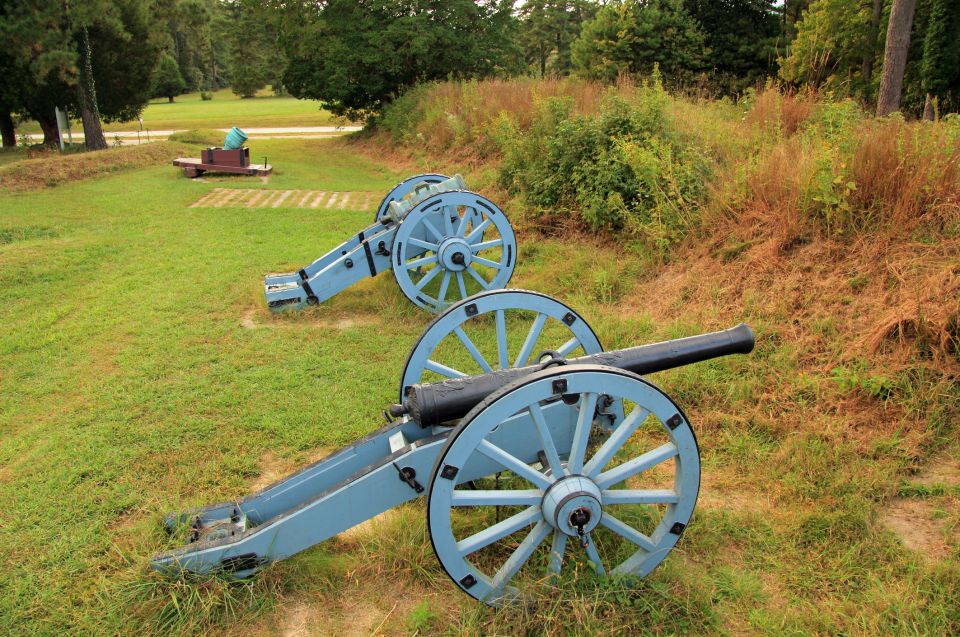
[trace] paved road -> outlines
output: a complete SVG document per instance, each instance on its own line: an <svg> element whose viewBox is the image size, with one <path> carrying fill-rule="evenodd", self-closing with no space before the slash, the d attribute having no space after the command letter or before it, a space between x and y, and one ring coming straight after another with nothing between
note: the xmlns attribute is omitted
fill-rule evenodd
<svg viewBox="0 0 960 637"><path fill-rule="evenodd" d="M302 126L300 127L255 127L243 129L250 139L263 139L279 137L302 138L309 139L331 137L361 130L361 126ZM151 141L166 139L169 135L186 130L161 130L139 131L139 139L143 142L147 141L148 135ZM108 143L112 143L118 137L126 143L137 141L138 131L122 131L118 132L104 132ZM73 132L73 141L82 141L84 137L83 132ZM27 135L31 141L42 142L42 134ZM228 128L215 129L225 133L231 129Z"/></svg>

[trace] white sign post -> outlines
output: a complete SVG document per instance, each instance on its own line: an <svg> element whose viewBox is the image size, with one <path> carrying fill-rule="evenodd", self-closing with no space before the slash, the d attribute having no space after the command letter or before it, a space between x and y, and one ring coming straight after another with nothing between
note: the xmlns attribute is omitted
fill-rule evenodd
<svg viewBox="0 0 960 637"><path fill-rule="evenodd" d="M63 137L63 131L66 127L65 122L64 124L65 117L64 113L58 108L60 107L55 107L55 118L57 123L58 133L58 140L61 152L63 152L64 148Z"/></svg>
<svg viewBox="0 0 960 637"><path fill-rule="evenodd" d="M69 118L66 112L55 106L55 112L58 130L58 138L61 151L64 151L63 134L64 130L66 130L68 140L68 144L72 145L72 135Z"/></svg>

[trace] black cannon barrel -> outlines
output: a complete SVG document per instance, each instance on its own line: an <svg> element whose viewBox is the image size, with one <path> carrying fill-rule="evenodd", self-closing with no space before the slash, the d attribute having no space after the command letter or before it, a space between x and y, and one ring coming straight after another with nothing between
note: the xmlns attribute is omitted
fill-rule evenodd
<svg viewBox="0 0 960 637"><path fill-rule="evenodd" d="M742 324L726 330L566 360L567 364L603 365L631 371L640 374L648 374L732 354L752 352L755 343L754 334L747 325ZM453 379L410 387L402 406L396 405L390 411L395 417L407 413L424 427L436 425L461 418L472 408L496 390L518 379L542 369L541 364L519 368L499 370L483 375Z"/></svg>

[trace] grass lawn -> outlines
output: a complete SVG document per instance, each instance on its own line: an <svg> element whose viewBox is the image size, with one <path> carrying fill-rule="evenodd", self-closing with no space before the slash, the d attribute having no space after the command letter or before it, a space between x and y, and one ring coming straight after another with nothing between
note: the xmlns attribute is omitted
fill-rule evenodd
<svg viewBox="0 0 960 637"><path fill-rule="evenodd" d="M252 156L267 155L278 171L267 181L225 177L193 182L166 164L32 192L0 195L0 457L0 635L107 634L553 634L948 634L960 625L960 542L948 537L938 558L911 551L879 520L890 499L900 493L933 505L948 529L960 526L956 493L943 486L905 488L907 456L896 428L865 447L856 437L830 436L846 426L846 411L818 412L819 401L881 409L851 388L795 371L802 353L775 325L784 318L759 301L738 309L736 317L756 326L760 343L755 355L692 366L654 379L685 408L698 433L704 468L702 501L680 547L642 583L592 579L548 593L534 604L493 612L461 596L439 570L426 533L422 503L414 503L275 566L246 583L166 581L147 570L150 554L175 545L160 528L164 513L235 498L381 426L381 410L395 400L404 357L431 317L406 301L388 272L305 312L272 316L263 304L262 275L301 267L370 223L371 211L188 207L214 187L384 191L405 176L354 151L342 140L268 140L252 144ZM607 347L620 347L727 326L730 317L717 317L711 297L635 286L650 280L650 261L582 238L545 239L521 230L518 268L511 285L555 294L584 314Z"/></svg>
<svg viewBox="0 0 960 637"><path fill-rule="evenodd" d="M222 89L214 92L212 100L203 101L198 92L178 96L172 104L165 98L152 100L142 114L144 128L151 130L177 130L203 128L228 128L236 125L242 128L267 127L321 126L344 123L320 108L319 102L311 100L300 100L288 96L278 97L268 90L263 90L254 98L242 99L232 93L230 89ZM139 122L133 121L104 123L104 132L138 130ZM18 127L18 133L40 133L39 125L32 121ZM78 121L72 123L73 132L82 132L82 124Z"/></svg>

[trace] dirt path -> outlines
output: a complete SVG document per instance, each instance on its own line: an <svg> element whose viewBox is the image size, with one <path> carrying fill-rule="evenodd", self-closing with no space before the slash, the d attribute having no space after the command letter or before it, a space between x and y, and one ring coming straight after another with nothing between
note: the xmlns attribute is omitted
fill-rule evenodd
<svg viewBox="0 0 960 637"><path fill-rule="evenodd" d="M278 137L303 138L319 138L337 136L361 130L361 126L302 126L300 127L255 127L243 129L250 139L266 139ZM188 129L175 129L165 130L104 132L109 142L118 138L125 143L137 142L138 138L141 142L162 140L174 134ZM43 138L43 134L30 134L25 136L32 142L40 142ZM81 141L85 138L82 132L76 132L72 134L73 141ZM219 128L213 130L219 130L226 133L230 128Z"/></svg>

